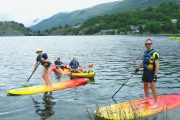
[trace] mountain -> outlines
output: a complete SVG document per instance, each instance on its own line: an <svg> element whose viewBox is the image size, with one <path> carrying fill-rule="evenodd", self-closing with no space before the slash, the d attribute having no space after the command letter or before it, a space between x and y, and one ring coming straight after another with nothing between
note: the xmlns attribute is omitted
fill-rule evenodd
<svg viewBox="0 0 180 120"><path fill-rule="evenodd" d="M84 22L76 33L81 34L91 35L94 34L144 34L179 34L180 32L180 3L170 2L166 3L162 3L161 5L154 7L149 7L141 9L138 9L121 13L117 13L109 15L93 17L94 18L89 19Z"/></svg>
<svg viewBox="0 0 180 120"><path fill-rule="evenodd" d="M36 31L39 30L43 31L44 30L59 26L59 25L64 26L67 24L70 25L78 24L81 23L86 20L92 17L93 16L101 15L105 14L106 11L111 11L112 7L113 6L118 3L120 2L111 2L113 3L108 3L107 5L107 3L92 7L93 8L82 9L84 10L79 10L68 13L59 13L47 19L43 20L37 24L31 27L31 29Z"/></svg>
<svg viewBox="0 0 180 120"><path fill-rule="evenodd" d="M92 35L97 34L128 34L179 34L180 32L180 3L172 2L170 2L166 3L162 3L161 5L153 7L149 7L140 9L133 10L121 13L116 13L108 15L94 17L87 20L80 25L74 26L68 26L55 28L48 30L47 29L44 33L43 31L44 35Z"/></svg>
<svg viewBox="0 0 180 120"><path fill-rule="evenodd" d="M151 6L156 6L162 4L160 3L169 2L180 2L180 0L124 0L122 1L118 1L107 3L102 4L89 8L75 11L68 13L59 13L47 19L43 20L37 24L33 26L31 26L31 29L34 31L39 31L37 30L43 31L47 29L52 29L50 28L61 26L65 26L66 24L71 25L81 24L81 23L90 18L97 16L102 16L108 14L123 12L139 8L143 8Z"/></svg>
<svg viewBox="0 0 180 120"><path fill-rule="evenodd" d="M28 36L33 35L33 33L30 29L26 28L25 28L23 24L11 21L7 21L5 22L0 22L0 36Z"/></svg>

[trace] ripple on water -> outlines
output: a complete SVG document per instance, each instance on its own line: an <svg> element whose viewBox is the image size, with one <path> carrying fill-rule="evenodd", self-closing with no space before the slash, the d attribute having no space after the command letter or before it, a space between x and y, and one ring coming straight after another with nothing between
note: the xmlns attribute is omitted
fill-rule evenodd
<svg viewBox="0 0 180 120"><path fill-rule="evenodd" d="M45 36L43 37L1 37L0 42L1 46L0 51L1 56L0 61L1 70L0 71L1 78L0 87L1 92L0 95L1 100L0 103L0 118L4 120L23 120L28 118L31 119L44 119L57 120L61 119L66 120L75 119L80 120L89 119L87 109L96 109L96 106L102 106L114 103L114 102L111 98L114 93L123 85L126 80L128 81L115 97L119 102L142 98L144 97L143 86L141 82L141 75L134 75L129 81L128 79L132 74L137 65L142 58L144 47L144 40L151 37L154 41L154 46L160 54L160 68L158 76L157 88L159 95L164 94L179 93L180 71L179 61L180 57L179 41L170 41L167 37L149 36L50 36ZM36 55L34 52L39 47L43 48L45 52L47 52L51 60L53 61L60 56L62 61L68 64L73 56L77 56L81 65L85 67L92 62L94 65L93 70L97 73L93 82L79 87L56 91L47 96L43 93L25 96L6 96L6 90L17 87L21 87L30 75L33 69L33 65L35 61ZM28 83L33 85L45 83L44 82L41 77L42 71L42 67L39 67ZM179 109L175 109L175 111L169 112L166 120L177 119L173 116L178 116ZM56 77L52 74L53 81L60 81L59 79L55 79ZM68 78L61 77L63 80ZM159 120L159 116L155 115ZM154 119L153 117L149 119Z"/></svg>

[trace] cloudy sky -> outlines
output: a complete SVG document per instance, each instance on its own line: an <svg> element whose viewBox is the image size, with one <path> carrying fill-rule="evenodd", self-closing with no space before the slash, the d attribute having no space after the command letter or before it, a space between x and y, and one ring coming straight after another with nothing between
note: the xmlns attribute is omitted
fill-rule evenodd
<svg viewBox="0 0 180 120"><path fill-rule="evenodd" d="M117 1L119 0L0 0L0 21L7 21L12 20L21 23L25 24L25 26L28 26L32 24L32 21L37 20L43 20L41 19L47 18L59 12L69 12L75 10L91 7L98 4L109 2Z"/></svg>

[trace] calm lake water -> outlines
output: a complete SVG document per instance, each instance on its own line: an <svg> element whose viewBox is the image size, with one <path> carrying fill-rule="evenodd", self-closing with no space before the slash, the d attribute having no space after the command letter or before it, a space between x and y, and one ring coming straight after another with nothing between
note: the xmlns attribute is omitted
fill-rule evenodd
<svg viewBox="0 0 180 120"><path fill-rule="evenodd" d="M0 37L0 67L1 65L0 74L0 118L3 120L75 120L89 120L93 119L89 114L93 113L97 106L103 106L115 103L111 98L112 96L117 90L132 74L137 64L141 60L145 47L144 42L148 37L154 40L154 47L160 54L160 70L158 76L157 88L159 95L175 93L180 93L180 41L174 41L168 40L168 37L164 36L88 36L49 36L47 37ZM96 73L95 79L83 86L56 91L47 96L43 93L33 95L19 96L7 96L6 92L8 89L22 87L32 72L34 63L36 58L35 50L40 47L44 49L44 52L48 53L50 60L53 61L59 56L64 63L69 63L73 56L77 56L81 65L85 67L92 62L94 65L93 69ZM120 102L137 99L144 97L143 88L141 80L141 75L134 75L128 82L116 95L117 102ZM176 120L180 118L180 107L169 112L168 112L144 118L148 120ZM29 83L33 85L39 84L43 84L44 82L41 77L42 71L42 67L39 68L30 80ZM60 79L57 79L53 73L52 78L54 82L70 79L68 76L64 76Z"/></svg>

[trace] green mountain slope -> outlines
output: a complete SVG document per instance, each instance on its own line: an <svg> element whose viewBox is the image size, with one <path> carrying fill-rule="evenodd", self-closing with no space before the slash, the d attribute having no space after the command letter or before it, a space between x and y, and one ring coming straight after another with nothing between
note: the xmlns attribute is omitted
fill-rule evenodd
<svg viewBox="0 0 180 120"><path fill-rule="evenodd" d="M9 22L0 22L0 36L28 36L33 35L33 33L30 29L26 28L25 28L23 24L11 21L7 21Z"/></svg>
<svg viewBox="0 0 180 120"><path fill-rule="evenodd" d="M154 34L167 33L171 33L175 34L180 33L180 4L175 2L173 3L164 3L157 7L149 7L145 9L139 9L132 11L127 12L103 16L99 16L88 20L83 23L80 29L79 29L81 33L86 34L94 34L98 33L102 30L117 30L118 33L131 33L135 32L140 33L147 33ZM176 23L172 22L172 21L176 20L177 22Z"/></svg>
<svg viewBox="0 0 180 120"><path fill-rule="evenodd" d="M103 34L153 34L179 34L180 32L180 3L171 2L169 3L162 3L161 5L154 7L149 7L141 9L138 9L122 13L115 13L110 15L98 16L92 18L87 20L80 25L82 26L77 27L71 26L67 26L64 28L58 28L44 31L49 35L82 35Z"/></svg>
<svg viewBox="0 0 180 120"><path fill-rule="evenodd" d="M50 29L54 27L63 26L67 24L70 25L80 24L81 23L88 19L93 17L102 15L115 13L128 11L131 10L138 8L141 8L151 6L156 6L164 2L171 2L173 1L180 2L180 0L125 0L123 1L119 1L108 3L98 5L91 8L80 10L68 13L59 13L49 18L44 20L37 24L31 27L31 29L35 31L39 30L44 31L42 30Z"/></svg>

